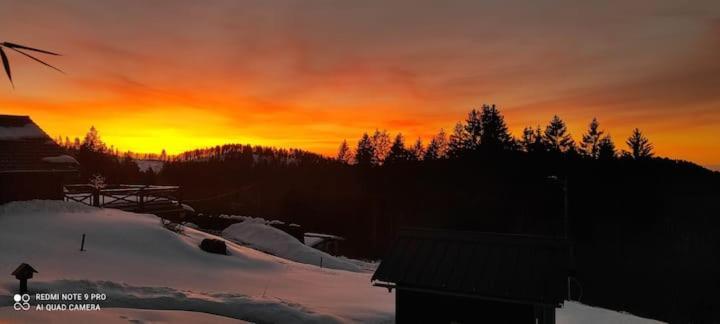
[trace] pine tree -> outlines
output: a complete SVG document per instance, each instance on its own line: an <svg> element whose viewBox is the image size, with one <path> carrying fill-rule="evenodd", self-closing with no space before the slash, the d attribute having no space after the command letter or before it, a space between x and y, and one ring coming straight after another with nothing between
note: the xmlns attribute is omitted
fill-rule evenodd
<svg viewBox="0 0 720 324"><path fill-rule="evenodd" d="M446 134L442 128L439 133L432 138L425 151L423 158L423 160L427 161L440 159L445 157L447 152L447 148L448 144Z"/></svg>
<svg viewBox="0 0 720 324"><path fill-rule="evenodd" d="M408 159L412 161L421 161L423 158L425 153L425 149L423 145L422 141L419 137L415 143L408 151Z"/></svg>
<svg viewBox="0 0 720 324"><path fill-rule="evenodd" d="M378 165L382 165L389 152L391 143L390 142L390 137L386 130L380 131L376 129L371 139L371 143L373 147L374 159L373 164Z"/></svg>
<svg viewBox="0 0 720 324"><path fill-rule="evenodd" d="M466 144L468 141L468 135L465 126L461 123L456 123L453 134L449 138L447 153L448 157L457 158L463 156L468 150Z"/></svg>
<svg viewBox="0 0 720 324"><path fill-rule="evenodd" d="M482 107L481 120L481 127L482 131L481 136L481 145L485 148L492 151L507 150L511 150L514 146L513 139L509 132L502 115L495 105L485 105Z"/></svg>
<svg viewBox="0 0 720 324"><path fill-rule="evenodd" d="M582 141L580 145L580 153L584 156L593 159L597 159L599 155L599 147L600 141L604 132L599 130L599 124L596 118L593 118L589 126L587 133L583 134Z"/></svg>
<svg viewBox="0 0 720 324"><path fill-rule="evenodd" d="M653 156L653 145L649 141L642 133L638 128L635 128L631 136L627 139L626 143L630 149L631 157L637 160L649 158Z"/></svg>
<svg viewBox="0 0 720 324"><path fill-rule="evenodd" d="M547 150L543 136L542 130L539 126L534 129L528 126L523 129L523 134L518 144L525 152L532 153L537 153L546 152Z"/></svg>
<svg viewBox="0 0 720 324"><path fill-rule="evenodd" d="M405 147L404 138L402 134L398 133L393 142L390 148L386 158L384 162L389 165L390 164L394 164L401 163L408 160L408 151Z"/></svg>
<svg viewBox="0 0 720 324"><path fill-rule="evenodd" d="M601 160L611 160L615 158L617 154L615 146L609 134L600 139L598 146L598 154L597 158Z"/></svg>
<svg viewBox="0 0 720 324"><path fill-rule="evenodd" d="M465 134L464 141L463 145L465 150L471 151L475 151L479 149L481 144L483 131L482 126L482 120L481 113L477 110L473 108L468 115L464 127Z"/></svg>
<svg viewBox="0 0 720 324"><path fill-rule="evenodd" d="M344 164L349 164L352 160L352 153L347 142L347 140L343 140L343 141L340 146L338 151L337 158L338 161Z"/></svg>
<svg viewBox="0 0 720 324"><path fill-rule="evenodd" d="M356 149L355 158L357 164L361 166L369 166L374 164L374 158L375 156L374 147L372 143L372 140L368 134L365 132L359 141Z"/></svg>
<svg viewBox="0 0 720 324"><path fill-rule="evenodd" d="M543 140L546 147L553 152L567 152L574 149L574 142L571 137L564 122L556 115L555 115L544 131Z"/></svg>
<svg viewBox="0 0 720 324"><path fill-rule="evenodd" d="M106 146L101 139L99 133L95 127L91 126L82 143L81 148L91 151L99 152L103 152L106 150Z"/></svg>

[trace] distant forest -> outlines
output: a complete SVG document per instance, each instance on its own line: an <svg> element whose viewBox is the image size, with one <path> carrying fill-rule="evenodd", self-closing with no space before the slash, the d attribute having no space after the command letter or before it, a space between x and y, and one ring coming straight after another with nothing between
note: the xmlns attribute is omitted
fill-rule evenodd
<svg viewBox="0 0 720 324"><path fill-rule="evenodd" d="M583 302L670 322L714 323L720 321L720 301L716 297L720 284L720 240L717 233L720 228L720 174L689 162L655 157L651 141L637 128L620 149L594 118L580 138L572 139L563 120L555 115L544 128L528 127L517 138L510 133L498 107L488 105L473 111L448 134L442 130L425 145L420 140L407 144L402 134L394 136L380 130L362 134L354 146L343 140L335 157L325 157L311 152L232 144L190 151L176 156L121 153L104 145L94 127L83 140L59 140L81 162L81 182L98 173L113 183L175 184L183 187L184 199L206 218L201 225L219 230L228 225L214 216L234 213L301 224L307 231L336 234L346 237L344 254L355 257L380 258L399 228L408 226L563 236L567 232L575 249L574 267L580 284L576 293ZM140 171L134 159L153 158L166 161L161 171Z"/></svg>

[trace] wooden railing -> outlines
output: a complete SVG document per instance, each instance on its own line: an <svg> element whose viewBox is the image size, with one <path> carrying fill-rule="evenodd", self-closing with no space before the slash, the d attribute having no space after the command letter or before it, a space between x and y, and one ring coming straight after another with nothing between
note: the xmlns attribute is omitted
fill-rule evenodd
<svg viewBox="0 0 720 324"><path fill-rule="evenodd" d="M180 187L176 186L125 185L115 185L102 188L97 188L91 185L83 184L64 185L64 192L65 200L77 202L96 207L115 208L129 211L148 212L171 211L183 208Z"/></svg>

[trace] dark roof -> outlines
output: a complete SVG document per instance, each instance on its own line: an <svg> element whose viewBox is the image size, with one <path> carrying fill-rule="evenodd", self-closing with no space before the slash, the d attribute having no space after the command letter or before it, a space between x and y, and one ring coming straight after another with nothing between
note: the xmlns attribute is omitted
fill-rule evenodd
<svg viewBox="0 0 720 324"><path fill-rule="evenodd" d="M407 229L400 232L398 238L371 279L387 283L394 283L401 288L427 290L443 293L470 295L482 298L540 304L557 305L564 301L567 289L567 275L569 250L566 240L535 236L460 231L419 229Z"/></svg>
<svg viewBox="0 0 720 324"><path fill-rule="evenodd" d="M33 267L26 263L22 263L11 274L11 275L15 276L16 275L30 274L34 273L38 273Z"/></svg>
<svg viewBox="0 0 720 324"><path fill-rule="evenodd" d="M17 172L41 172L70 171L74 172L78 170L78 166L76 162L71 163L67 162L68 158L56 158L66 154L65 150L58 145L27 116L0 115L0 173Z"/></svg>

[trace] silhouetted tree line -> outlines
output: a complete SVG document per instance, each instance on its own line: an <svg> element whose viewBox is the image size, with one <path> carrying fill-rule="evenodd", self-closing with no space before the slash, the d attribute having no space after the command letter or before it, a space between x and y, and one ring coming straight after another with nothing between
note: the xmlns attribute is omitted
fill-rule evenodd
<svg viewBox="0 0 720 324"><path fill-rule="evenodd" d="M479 110L474 109L469 112L465 121L456 123L453 133L448 137L443 129L432 138L427 146L423 145L421 139L417 139L412 146L407 147L403 133L398 133L391 142L391 136L384 130L377 130L371 135L365 132L359 140L353 153L346 140L341 143L336 160L346 164L355 164L366 167L407 162L428 161L443 159L461 159L477 157L481 155L492 155L504 152L523 152L534 155L575 155L586 159L603 160L610 160L618 158L647 159L653 157L653 146L637 127L626 141L629 150L618 152L611 136L599 128L599 122L594 118L590 123L578 146L572 138L564 121L555 115L544 129L529 127L525 127L520 138L516 138L509 132L503 116L495 105L485 105Z"/></svg>
<svg viewBox="0 0 720 324"><path fill-rule="evenodd" d="M146 184L154 184L156 180L156 174L151 170L141 171L138 166L131 152L121 154L113 147L105 144L96 128L93 125L81 141L78 137L72 143L67 136L63 142L61 135L56 141L68 151L80 164L80 178L76 181L79 183L86 183L94 176L99 175L105 178L108 183L115 184L121 183Z"/></svg>

